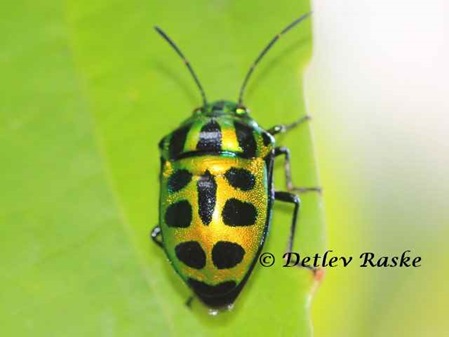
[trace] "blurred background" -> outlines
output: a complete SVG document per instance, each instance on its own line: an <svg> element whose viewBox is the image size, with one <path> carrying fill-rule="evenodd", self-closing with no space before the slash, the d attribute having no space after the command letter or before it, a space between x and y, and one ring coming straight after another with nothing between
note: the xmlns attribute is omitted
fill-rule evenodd
<svg viewBox="0 0 449 337"><path fill-rule="evenodd" d="M340 253L358 256L361 252L370 251L380 255L397 255L407 249L422 257L422 267L415 269L362 269L357 267L328 269L326 277L315 299L313 310L316 336L444 336L449 331L448 310L449 288L446 281L449 276L448 255L449 214L447 204L449 192L449 81L449 3L443 0L419 1L349 1L314 1L314 55L306 76L306 96L312 113L320 175L325 191L324 195L328 228L328 247Z"/></svg>

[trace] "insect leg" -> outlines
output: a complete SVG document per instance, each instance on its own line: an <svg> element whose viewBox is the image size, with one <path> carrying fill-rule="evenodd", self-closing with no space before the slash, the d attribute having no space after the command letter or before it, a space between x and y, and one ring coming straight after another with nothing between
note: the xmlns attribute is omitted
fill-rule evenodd
<svg viewBox="0 0 449 337"><path fill-rule="evenodd" d="M161 229L157 224L150 233L152 239L159 247L163 248L163 243L161 239ZM185 305L190 308L191 308L192 302L194 298L194 296L192 295L186 300Z"/></svg>
<svg viewBox="0 0 449 337"><path fill-rule="evenodd" d="M302 117L294 122L290 124L284 125L283 124L277 125L267 130L273 136L280 133L284 133L298 126L311 119L312 118L308 115Z"/></svg>
<svg viewBox="0 0 449 337"><path fill-rule="evenodd" d="M191 309L193 300L194 300L194 296L192 295L186 300L185 304L187 307Z"/></svg>
<svg viewBox="0 0 449 337"><path fill-rule="evenodd" d="M295 235L297 222L299 213L300 205L300 200L298 196L294 194L289 192L285 192L275 191L275 197L274 195L275 200L291 203L295 205L293 213L288 244L288 252L292 252L293 250L294 239ZM320 269L310 266L304 266L313 272L315 276L316 276ZM299 267L303 268L302 266Z"/></svg>
<svg viewBox="0 0 449 337"><path fill-rule="evenodd" d="M286 187L288 191L296 192L299 193L312 192L316 192L321 193L323 188L319 187L295 187L292 181L291 171L290 158L290 152L288 148L284 147L276 147L275 150L274 156L277 157L277 156L284 155L285 159L284 164L284 168L286 183Z"/></svg>
<svg viewBox="0 0 449 337"><path fill-rule="evenodd" d="M275 191L274 199L277 200L285 202L292 203L295 205L293 213L288 244L288 252L291 252L293 250L293 246L295 234L298 215L300 207L300 200L298 196L292 193L288 192L283 192Z"/></svg>
<svg viewBox="0 0 449 337"><path fill-rule="evenodd" d="M161 239L161 228L157 225L156 225L151 232L150 237L151 235L151 239L160 247L163 248L163 243Z"/></svg>

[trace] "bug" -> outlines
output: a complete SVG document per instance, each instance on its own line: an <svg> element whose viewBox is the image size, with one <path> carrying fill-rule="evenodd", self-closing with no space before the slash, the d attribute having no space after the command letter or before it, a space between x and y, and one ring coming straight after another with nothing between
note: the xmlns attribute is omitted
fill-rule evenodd
<svg viewBox="0 0 449 337"><path fill-rule="evenodd" d="M158 146L161 154L159 223L150 234L155 243L162 247L175 270L198 298L213 311L224 309L230 309L250 276L267 237L274 199L294 205L287 249L292 251L301 199L294 192L320 191L319 187L297 188L292 184L290 165L290 153L287 147L276 147L274 135L286 132L307 121L309 117L305 116L290 124L264 129L251 117L243 102L245 88L256 66L281 36L308 17L308 13L296 19L275 36L260 53L245 76L237 102L221 100L208 104L205 92L192 67L179 48L163 30L156 26L156 30L170 45L183 60L192 76L201 94L203 104L175 130L162 138ZM273 183L273 164L276 157L283 157L287 191L275 191Z"/></svg>

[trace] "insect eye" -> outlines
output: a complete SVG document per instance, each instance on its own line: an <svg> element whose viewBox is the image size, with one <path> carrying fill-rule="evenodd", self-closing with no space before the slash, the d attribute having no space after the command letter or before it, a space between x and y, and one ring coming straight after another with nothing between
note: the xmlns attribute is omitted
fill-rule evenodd
<svg viewBox="0 0 449 337"><path fill-rule="evenodd" d="M235 111L237 115L242 115L246 113L248 111L244 108L237 108Z"/></svg>

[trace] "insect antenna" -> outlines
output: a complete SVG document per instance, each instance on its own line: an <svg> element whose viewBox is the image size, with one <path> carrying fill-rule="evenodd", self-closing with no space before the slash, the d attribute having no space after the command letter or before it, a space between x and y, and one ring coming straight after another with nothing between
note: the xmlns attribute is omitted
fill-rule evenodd
<svg viewBox="0 0 449 337"><path fill-rule="evenodd" d="M197 76L192 67L187 59L176 44L174 42L160 27L156 26L155 25L155 30L161 35L163 39L167 41L176 52L182 59L185 65L186 65L199 89L202 97L203 103L205 105L207 104L207 100L206 97L205 92Z"/></svg>
<svg viewBox="0 0 449 337"><path fill-rule="evenodd" d="M243 95L249 79L251 76L256 66L268 51L270 50L280 37L312 14L312 11L303 15L295 20L286 27L270 41L267 45L261 52L251 66L245 77L239 93L238 104L243 106Z"/></svg>

